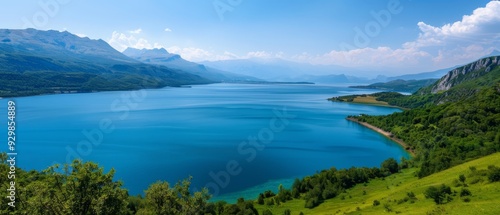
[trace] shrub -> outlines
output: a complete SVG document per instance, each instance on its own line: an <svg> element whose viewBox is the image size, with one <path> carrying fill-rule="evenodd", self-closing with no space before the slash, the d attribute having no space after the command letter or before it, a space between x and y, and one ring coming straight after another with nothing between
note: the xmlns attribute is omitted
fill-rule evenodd
<svg viewBox="0 0 500 215"><path fill-rule="evenodd" d="M460 197L469 196L473 194L470 192L471 191L465 188L461 188L463 189L460 191Z"/></svg>
<svg viewBox="0 0 500 215"><path fill-rule="evenodd" d="M305 205L305 208L309 208L310 209L315 207L319 205L320 203L319 199L317 197L313 197L313 198L308 199Z"/></svg>
<svg viewBox="0 0 500 215"><path fill-rule="evenodd" d="M373 206L377 206L381 204L380 203L378 200L374 200L373 202Z"/></svg>
<svg viewBox="0 0 500 215"><path fill-rule="evenodd" d="M492 167L494 168L489 168L488 178L490 181L491 182L496 182L500 181L500 168L496 167Z"/></svg>
<svg viewBox="0 0 500 215"><path fill-rule="evenodd" d="M392 209L388 203L385 203L384 206L384 210L385 208L386 212L392 212Z"/></svg>
<svg viewBox="0 0 500 215"><path fill-rule="evenodd" d="M382 171L386 171L392 174L393 173L397 173L399 171L399 167L397 162L394 158L390 158L386 160L381 164L381 167Z"/></svg>
<svg viewBox="0 0 500 215"><path fill-rule="evenodd" d="M450 187L443 184L439 187L440 188L432 186L427 189L424 194L426 198L428 198L433 199L436 204L443 204L452 200L451 196L450 195L452 194L451 189Z"/></svg>
<svg viewBox="0 0 500 215"><path fill-rule="evenodd" d="M465 183L466 179L465 175L461 174L459 176L459 180L461 183Z"/></svg>
<svg viewBox="0 0 500 215"><path fill-rule="evenodd" d="M415 199L416 197L414 193L412 192L408 192L407 195L410 199Z"/></svg>

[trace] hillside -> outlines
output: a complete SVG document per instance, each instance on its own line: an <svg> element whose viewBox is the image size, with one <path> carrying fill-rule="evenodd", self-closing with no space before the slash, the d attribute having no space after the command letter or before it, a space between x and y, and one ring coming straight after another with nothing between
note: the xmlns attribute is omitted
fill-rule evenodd
<svg viewBox="0 0 500 215"><path fill-rule="evenodd" d="M378 93L371 95L379 101L388 103L390 105L409 109L436 105L457 102L476 97L481 91L496 86L500 81L500 56L495 56L493 57L487 57L450 71L444 76L434 83L426 87L420 89L411 95L407 96L397 93L392 92L382 93ZM346 100L342 96L339 100ZM345 98L350 98L354 96L346 96ZM340 98L332 99L332 101L338 100Z"/></svg>
<svg viewBox="0 0 500 215"><path fill-rule="evenodd" d="M313 209L304 209L305 201L301 199L296 199L283 203L279 206L255 206L261 212L268 209L274 214L283 214L286 209L291 210L293 215L301 212L305 214L387 214L395 213L408 214L462 214L467 215L480 213L486 215L495 215L500 213L497 201L500 197L500 182L490 182L486 174L490 165L497 165L500 161L500 152L462 164L430 176L419 179L414 176L418 169L414 168L405 169L384 179L376 179L364 184L359 184L336 197L327 201ZM452 195L453 200L445 204L438 205L431 199L427 199L424 194L427 189L432 186L438 186L442 184L450 186L453 192L457 192ZM460 191L465 188L471 192L471 196L460 196ZM459 175L465 175L465 184L459 182ZM410 198L407 193L414 193L414 197ZM374 206L374 201L378 201L379 205Z"/></svg>
<svg viewBox="0 0 500 215"><path fill-rule="evenodd" d="M129 57L144 63L149 64L164 66L169 68L176 69L188 72L192 74L200 76L207 79L219 82L234 82L257 81L261 81L261 80L250 76L240 75L208 67L202 64L199 64L185 60L179 55L170 53L166 50L162 48L160 49L140 49L128 48L122 53Z"/></svg>
<svg viewBox="0 0 500 215"><path fill-rule="evenodd" d="M160 66L145 64L128 57L117 51L102 40L92 40L88 38L81 38L68 32L50 31L42 31L33 29L19 30L1 29L0 34L0 97L21 96L43 94L71 92L85 92L115 90L124 90L195 84L210 83L214 81L182 71Z"/></svg>
<svg viewBox="0 0 500 215"><path fill-rule="evenodd" d="M477 61L450 71L438 81L435 83L418 91L415 95L421 95L432 94L437 95L435 100L433 102L437 104L456 101L473 96L481 89L491 86L500 81L500 56L494 56L481 59Z"/></svg>

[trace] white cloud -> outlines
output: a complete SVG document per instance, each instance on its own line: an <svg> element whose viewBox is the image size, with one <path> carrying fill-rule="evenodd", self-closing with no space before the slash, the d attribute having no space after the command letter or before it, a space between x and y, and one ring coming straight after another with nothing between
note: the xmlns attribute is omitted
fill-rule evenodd
<svg viewBox="0 0 500 215"><path fill-rule="evenodd" d="M133 35L128 35L114 31L112 35L111 39L109 39L108 43L117 50L121 52L125 50L125 49L129 47L133 48L142 49L144 48L149 49L159 46L158 44L152 45L146 39L142 38L137 38Z"/></svg>
<svg viewBox="0 0 500 215"><path fill-rule="evenodd" d="M143 31L142 30L141 28L137 28L139 29L129 31L129 33L134 34L139 34Z"/></svg>
<svg viewBox="0 0 500 215"><path fill-rule="evenodd" d="M399 47L393 48L384 46L360 48L349 50L335 50L322 54L314 54L304 53L293 56L287 56L282 52L273 52L258 50L239 55L226 51L222 53L197 47L185 47L173 46L166 49L170 52L178 54L188 60L197 62L202 61L211 61L235 59L262 58L279 58L315 64L336 65L369 69L374 69L396 73L415 73L453 66L474 60L496 49L500 49L500 1L491 1L484 7L474 10L472 14L463 16L461 20L439 26L434 26L421 21L416 24L420 31L417 40L406 42ZM143 31L139 28L126 34L114 31L109 42L112 46L121 51L128 47L139 48L158 48L163 46L157 43L151 44L144 38L136 37ZM167 27L164 32L172 32Z"/></svg>
<svg viewBox="0 0 500 215"><path fill-rule="evenodd" d="M77 33L76 33L74 34L81 38L89 37L85 34Z"/></svg>
<svg viewBox="0 0 500 215"><path fill-rule="evenodd" d="M183 48L177 46L173 46L173 47L166 48L168 52L178 54L185 59L189 61L199 62L202 61L213 61L224 60L237 59L238 57L234 54L226 51L224 54L216 54L215 52L209 51L203 49L191 47Z"/></svg>
<svg viewBox="0 0 500 215"><path fill-rule="evenodd" d="M334 50L328 53L321 55L311 55L306 53L292 57L293 60L318 64L334 64L351 67L382 68L400 72L404 69L406 73L411 72L421 72L425 70L454 66L474 60L489 53L495 49L500 49L500 1L491 1L484 7L474 10L472 14L463 16L462 20L437 27L421 22L417 24L420 30L418 38L414 41L404 43L400 48L393 49L388 47L366 48L355 49L346 51L340 51Z"/></svg>

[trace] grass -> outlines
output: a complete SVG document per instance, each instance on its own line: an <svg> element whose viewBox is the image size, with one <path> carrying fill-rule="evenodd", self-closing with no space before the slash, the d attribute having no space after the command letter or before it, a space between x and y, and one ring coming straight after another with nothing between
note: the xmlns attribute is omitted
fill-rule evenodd
<svg viewBox="0 0 500 215"><path fill-rule="evenodd" d="M478 174L483 170L486 170L489 165L498 165L500 162L500 152L492 155L468 162L429 176L421 179L415 178L416 168L406 169L401 172L390 176L384 179L378 179L370 181L366 186L362 184L348 190L335 198L326 201L316 208L310 209L304 208L305 202L297 199L284 203L279 206L269 206L255 205L261 214L264 209L270 209L275 215L283 214L285 209L290 209L294 215L302 212L305 214L395 214L399 213L406 214L468 214L495 215L500 214L500 182L492 183L488 181L486 176ZM470 202L465 202L458 194L454 196L451 202L441 205L437 205L430 199L426 199L423 193L429 187L444 184L452 187L452 191L460 192L462 186L457 183L459 174L463 174L467 177L465 182L473 195L469 197ZM413 192L416 196L416 200L413 201L409 200L405 202L404 200L408 192ZM378 200L381 205L373 206L374 200ZM475 172L469 168L473 166L477 169Z"/></svg>
<svg viewBox="0 0 500 215"><path fill-rule="evenodd" d="M376 100L376 97L370 96L359 96L353 99L353 103L357 103L366 104L376 105L389 106L389 104L387 102L379 101Z"/></svg>

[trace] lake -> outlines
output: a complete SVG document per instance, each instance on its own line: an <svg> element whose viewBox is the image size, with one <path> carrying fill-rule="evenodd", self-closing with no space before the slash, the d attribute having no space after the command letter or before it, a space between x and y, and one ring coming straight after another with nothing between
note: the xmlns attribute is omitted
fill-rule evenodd
<svg viewBox="0 0 500 215"><path fill-rule="evenodd" d="M169 88L135 91L50 95L14 98L17 107L17 166L27 170L33 169L42 170L53 164L69 162L76 158L99 163L107 171L112 168L116 169L115 179L121 180L132 195L142 194L149 184L164 179L172 184L193 175L192 186L195 190L206 186L216 195L214 199L232 202L238 197L255 198L258 193L270 189L276 190L279 184L290 186L294 178L306 176L331 167L344 168L354 166L378 166L384 160L391 157L398 159L409 156L401 147L379 134L345 119L347 115L367 114L378 115L392 113L399 110L394 108L330 102L327 98L334 96L376 92L367 90L317 85L269 85L214 84L179 88ZM0 116L7 116L7 99L0 99ZM7 126L0 126L0 138L7 139ZM7 144L0 150L6 152Z"/></svg>

